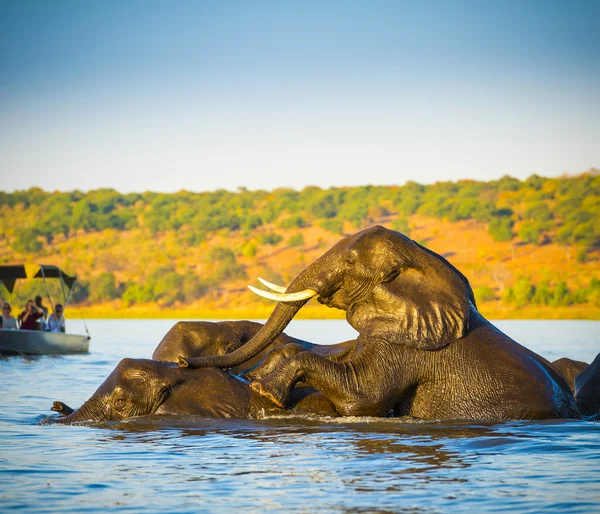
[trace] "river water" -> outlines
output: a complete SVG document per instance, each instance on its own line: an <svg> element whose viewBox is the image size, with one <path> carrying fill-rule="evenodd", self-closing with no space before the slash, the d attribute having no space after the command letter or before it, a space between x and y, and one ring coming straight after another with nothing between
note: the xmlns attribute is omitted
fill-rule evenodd
<svg viewBox="0 0 600 514"><path fill-rule="evenodd" d="M320 419L210 420L195 418L142 418L98 426L37 426L55 399L77 407L90 396L123 357L150 357L156 344L173 324L173 320L88 320L92 338L89 355L29 358L13 357L0 360L0 511L49 512L228 512L235 509L251 512L499 512L597 512L600 507L600 422L570 421L488 423L476 422L424 422L401 419L348 418L337 420ZM600 321L504 321L495 323L510 336L550 360L565 356L590 362L600 350ZM287 333L316 342L333 343L354 337L354 331L343 321L293 321ZM82 322L70 321L69 330L83 332Z"/></svg>

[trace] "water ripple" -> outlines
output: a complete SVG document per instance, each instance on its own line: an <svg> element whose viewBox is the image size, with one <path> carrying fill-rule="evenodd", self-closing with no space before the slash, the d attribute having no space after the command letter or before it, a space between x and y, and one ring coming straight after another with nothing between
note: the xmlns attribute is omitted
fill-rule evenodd
<svg viewBox="0 0 600 514"><path fill-rule="evenodd" d="M600 423L570 420L497 423L473 422L429 422L407 419L348 418L328 419L304 417L255 420L209 420L200 418L148 417L125 422L77 426L37 426L56 398L76 407L89 397L123 356L149 357L158 333L169 329L171 321L136 322L91 320L89 330L102 336L93 339L91 355L34 359L14 358L0 360L0 443L0 511L18 509L27 512L162 512L217 512L229 510L304 512L353 512L588 512L597 510L600 499ZM311 340L311 334L294 334Z"/></svg>

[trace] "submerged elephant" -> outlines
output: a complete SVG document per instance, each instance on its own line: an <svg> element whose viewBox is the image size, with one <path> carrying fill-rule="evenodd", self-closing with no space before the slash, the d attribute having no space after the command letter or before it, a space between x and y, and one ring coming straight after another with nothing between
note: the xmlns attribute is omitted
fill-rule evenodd
<svg viewBox="0 0 600 514"><path fill-rule="evenodd" d="M174 362L178 362L178 357L183 354L190 358L207 357L217 355L226 355L242 347L258 333L263 327L261 323L243 320L210 322L206 321L182 321L175 324L163 338L153 352L152 359ZM227 367L234 374L243 373L247 377L257 377L275 368L277 363L280 359L305 350L309 350L331 359L339 360L345 358L353 348L355 341L349 341L332 345L319 345L291 337L282 332L278 337L264 347L261 351L238 363ZM270 353L274 348L278 351Z"/></svg>
<svg viewBox="0 0 600 514"><path fill-rule="evenodd" d="M564 377L572 392L575 393L575 378L589 366L587 363L564 357L552 362L552 364L560 373Z"/></svg>
<svg viewBox="0 0 600 514"><path fill-rule="evenodd" d="M600 414L600 354L598 354L592 363L583 371L575 377L575 394L576 400L582 414L586 416L591 416ZM600 416L596 417L600 420Z"/></svg>
<svg viewBox="0 0 600 514"><path fill-rule="evenodd" d="M195 368L212 367L231 368L245 364L273 343L304 304L315 295L322 304L346 311L346 319L359 333L357 340L346 343L340 355L319 355L315 349L306 350L300 345L292 345L292 350L274 350L266 360L271 363L266 371L258 367L251 387L280 407L288 407L294 385L302 381L323 392L343 415L386 415L390 412L427 419L535 419L580 417L573 396L565 380L546 360L515 342L482 317L476 308L473 294L467 279L443 257L423 247L400 233L376 226L342 240L296 277L284 293L262 294L279 301L268 321L250 340L227 354L179 359L180 366ZM277 359L278 351L286 354Z"/></svg>
<svg viewBox="0 0 600 514"><path fill-rule="evenodd" d="M86 421L118 421L133 417L155 414L176 415L193 415L215 418L250 418L267 415L272 411L281 412L268 401L253 391L245 381L216 368L193 370L182 369L173 363L143 359L123 359L95 393L76 411L61 402L54 402L52 409L62 416L43 421L64 424ZM297 414L312 414L324 416L338 416L330 401L310 388L304 388L296 391L291 412Z"/></svg>

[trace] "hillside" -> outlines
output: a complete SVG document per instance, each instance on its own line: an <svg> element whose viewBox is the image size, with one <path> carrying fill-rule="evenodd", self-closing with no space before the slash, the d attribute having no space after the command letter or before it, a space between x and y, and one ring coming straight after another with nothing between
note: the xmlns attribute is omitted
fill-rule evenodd
<svg viewBox="0 0 600 514"><path fill-rule="evenodd" d="M82 285L76 293L86 316L248 317L266 318L274 305L250 293L245 285L257 283L257 276L284 285L344 235L377 223L401 231L450 260L470 279L483 314L492 318L579 318L600 319L600 178L595 170L577 176L552 179L534 176L524 182L508 177L492 182L467 181L423 186L412 182L403 186L291 190L194 193L121 195L111 190L49 194L38 189L13 193L0 193L0 263L34 262L57 265L78 276ZM344 314L312 302L301 313L309 317L339 317ZM12 301L18 306L43 286L33 283L21 284ZM0 286L0 297L7 296Z"/></svg>

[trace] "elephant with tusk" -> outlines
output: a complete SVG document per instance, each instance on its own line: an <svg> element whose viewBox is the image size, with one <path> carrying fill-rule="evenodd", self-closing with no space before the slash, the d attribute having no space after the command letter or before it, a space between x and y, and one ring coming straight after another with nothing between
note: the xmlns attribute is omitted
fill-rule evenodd
<svg viewBox="0 0 600 514"><path fill-rule="evenodd" d="M344 310L348 321L360 334L356 340L345 344L342 359L298 346L253 382L251 387L279 407L288 407L294 385L302 381L324 393L342 415L386 415L390 412L427 419L483 419L494 420L519 419L576 418L580 414L568 384L549 362L514 341L491 324L478 312L472 290L466 277L441 256L399 233L377 225L340 241L296 277L288 288L260 294L278 302L270 318L248 341L227 354L178 359L181 367L211 367L232 368L248 361L271 345L306 302L313 297L326 306Z"/></svg>

